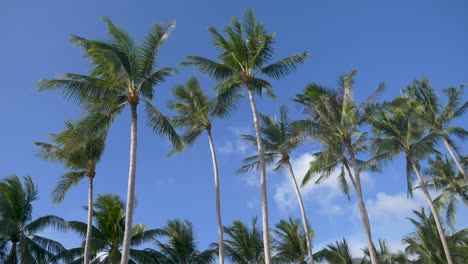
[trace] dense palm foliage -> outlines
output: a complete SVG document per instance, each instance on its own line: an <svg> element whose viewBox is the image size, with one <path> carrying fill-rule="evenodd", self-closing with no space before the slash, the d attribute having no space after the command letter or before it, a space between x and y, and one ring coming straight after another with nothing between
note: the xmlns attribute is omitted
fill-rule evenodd
<svg viewBox="0 0 468 264"><path fill-rule="evenodd" d="M273 247L276 253L273 258L275 263L289 263L304 264L310 262L307 241L306 236L300 223L298 219L297 220L291 217L287 220L282 220L276 225L276 229L272 232L276 235L273 241ZM314 234L312 232L308 234L310 241Z"/></svg>
<svg viewBox="0 0 468 264"><path fill-rule="evenodd" d="M131 109L131 123L130 164L128 182L125 237L124 242L122 264L127 264L130 246L133 211L135 192L137 132L137 107L140 102L145 103L148 125L157 133L166 135L176 148L182 147L183 143L176 133L171 125L161 112L154 107L151 102L154 96L154 87L165 80L169 76L173 75L175 69L168 67L155 70L157 57L159 48L169 36L174 26L173 22L167 26L154 24L142 45L135 45L133 38L126 32L113 24L109 18L104 18L110 40L91 40L77 36L72 36L72 42L83 49L86 57L92 62L92 72L88 75L66 73L59 79L41 80L39 90L58 89L67 98L73 98L89 108L91 118L95 119L94 127L101 128L107 128L123 110L127 104Z"/></svg>
<svg viewBox="0 0 468 264"><path fill-rule="evenodd" d="M379 247L377 251L377 255L378 263L381 264L408 264L413 263L404 252L402 252L394 253L390 252L388 244L385 240L380 240L379 238ZM366 264L370 263L369 254L369 250L365 248L364 253L365 257L358 263L362 264Z"/></svg>
<svg viewBox="0 0 468 264"><path fill-rule="evenodd" d="M88 216L86 240L84 252L85 256L84 263L88 264L90 260L90 246L92 234L92 223L93 193L93 183L96 172L96 167L103 154L107 132L102 130L100 133L91 133L87 126L88 124L87 120L83 120L77 124L66 122L66 129L57 134L51 134L53 144L38 142L34 143L42 149L39 154L43 159L60 163L64 165L69 171L62 176L53 191L53 201L57 203L61 202L70 188L86 177L88 178Z"/></svg>
<svg viewBox="0 0 468 264"><path fill-rule="evenodd" d="M327 261L328 263L345 264L358 264L358 259L352 255L350 247L344 237L342 241L336 241L335 244L329 244L323 249L315 254L314 256L319 262Z"/></svg>
<svg viewBox="0 0 468 264"><path fill-rule="evenodd" d="M268 81L259 77L261 75L268 78L279 79L294 71L299 64L303 64L309 55L305 52L269 64L273 57L273 46L275 38L275 33L268 34L264 26L256 20L253 10L248 10L241 21L234 17L231 25L225 28L226 38L213 27L208 28L213 38L213 44L219 50L218 61L214 61L200 56L188 56L185 65L192 65L196 67L203 73L220 82L216 87L221 101L230 101L233 96L237 96L242 89L247 90L251 106L256 137L259 159L262 206L262 214L263 236L266 264L271 264L268 216L268 203L266 183L266 175L263 146L261 140L261 131L254 94L261 95L264 89L269 95L273 95L272 86Z"/></svg>
<svg viewBox="0 0 468 264"><path fill-rule="evenodd" d="M9 264L24 263L38 264L41 263L54 263L56 254L60 253L66 249L58 242L39 235L38 233L48 228L56 228L62 230L66 227L66 223L62 218L52 215L43 216L33 220L32 215L33 203L37 198L38 193L37 188L30 177L23 177L23 184L18 176L11 176L4 179L0 182L0 237L2 240L0 242L0 257L3 257L5 263Z"/></svg>
<svg viewBox="0 0 468 264"><path fill-rule="evenodd" d="M262 141L265 152L265 160L266 164L276 163L274 170L279 170L285 167L290 173L291 181L295 191L301 212L304 231L305 234L310 234L308 221L303 201L290 159L290 152L299 146L304 134L304 121L289 122L287 114L287 108L281 105L279 119L270 117L266 115L260 114L260 126L262 133ZM260 165L259 160L259 155L253 155L242 160L246 163L238 172L247 172L254 168L258 169ZM306 236L307 251L309 256L309 262L313 263L312 245L310 236ZM255 146L257 145L256 137L249 135L243 135L243 139Z"/></svg>

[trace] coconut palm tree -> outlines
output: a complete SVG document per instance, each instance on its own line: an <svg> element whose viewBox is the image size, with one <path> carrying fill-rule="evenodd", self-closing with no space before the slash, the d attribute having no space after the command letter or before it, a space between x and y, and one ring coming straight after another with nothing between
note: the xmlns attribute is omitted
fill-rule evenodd
<svg viewBox="0 0 468 264"><path fill-rule="evenodd" d="M218 102L214 99L210 99L203 91L197 79L194 76L187 81L185 85L179 85L173 89L173 94L176 100L169 103L169 107L177 112L178 116L172 117L171 120L174 126L181 127L185 130L184 138L188 145L192 145L205 130L207 134L212 158L214 174L215 190L216 210L218 229L219 251L219 263L224 264L224 259L223 236L221 211L220 192L219 176L217 160L212 134L212 123L215 118L220 118L227 117L235 105L237 97L232 97L230 101Z"/></svg>
<svg viewBox="0 0 468 264"><path fill-rule="evenodd" d="M84 250L84 264L90 264L90 254L92 231L92 226L93 190L94 192L93 183L97 165L101 158L104 150L107 131L101 131L101 133L90 133L87 127L87 121L83 120L75 124L68 122L65 123L66 129L57 134L52 134L51 137L52 144L39 142L34 143L41 148L39 156L46 160L57 162L63 164L69 171L61 176L52 193L54 203L60 203L64 198L69 189L80 182L84 178L88 178L88 211L86 240Z"/></svg>
<svg viewBox="0 0 468 264"><path fill-rule="evenodd" d="M161 229L158 229L159 235L168 242L165 242L158 239L154 242L159 250L147 249L148 254L152 256L156 259L159 259L160 263L169 264L206 264L214 262L216 251L215 249L208 249L200 252L197 248L196 236L191 222L187 220L183 221L178 219L168 221L167 226Z"/></svg>
<svg viewBox="0 0 468 264"><path fill-rule="evenodd" d="M66 223L62 218L52 215L43 216L33 220L32 217L33 202L37 199L38 193L37 187L30 177L23 177L23 184L18 176L14 175L0 180L0 236L4 243L8 242L9 251L5 261L3 263L9 264L24 263L29 263L33 264L40 263L55 263L55 254L59 254L66 249L58 242L36 234L48 228L54 228L63 231L66 227Z"/></svg>
<svg viewBox="0 0 468 264"><path fill-rule="evenodd" d="M464 178L462 172L456 173L453 166L453 162L446 157L444 158L439 153L434 159L430 158L428 162L429 166L425 173L428 177L425 183L428 189L432 189L441 192L439 196L433 200L437 209L444 208L446 212L446 221L453 229L455 222L455 217L457 206L457 197L468 207L468 183Z"/></svg>
<svg viewBox="0 0 468 264"><path fill-rule="evenodd" d="M224 227L224 231L227 236L224 240L224 245L227 258L233 263L240 264L265 264L265 257L263 248L262 233L257 224L257 219L256 217L252 219L252 226L250 227L240 221L234 221L231 226Z"/></svg>
<svg viewBox="0 0 468 264"><path fill-rule="evenodd" d="M433 215L427 216L423 207L420 211L413 211L417 218L407 218L416 227L416 231L407 236L402 241L408 245L405 250L407 253L416 257L415 263L419 264L428 263L440 264L447 263L445 253L439 235L438 228L435 223ZM454 263L465 263L468 259L468 229L464 229L451 234L444 233L445 236L452 254Z"/></svg>
<svg viewBox="0 0 468 264"><path fill-rule="evenodd" d="M377 170L375 161L365 162L359 159L358 155L366 151L368 147L367 133L360 128L366 121L368 114L364 109L384 88L383 84L364 102L358 105L353 96L354 75L358 72L354 70L340 78L338 89L333 90L317 84L311 84L306 87L303 94L298 95L295 101L302 105L306 113L310 114L308 133L322 145L323 150L314 154L314 159L302 182L303 186L318 175L317 184L328 177L339 167L340 171L338 178L342 191L349 197L350 189L346 175L351 182L356 193L363 225L370 253L372 263L377 264L376 251L372 239L372 232L366 207L364 201L360 173L366 169Z"/></svg>
<svg viewBox="0 0 468 264"><path fill-rule="evenodd" d="M425 107L418 102L410 98L397 98L390 103L372 110L371 123L375 131L376 137L374 144L376 152L382 161L387 162L391 160L403 152L406 158L408 194L412 196L412 182L415 174L419 182L419 185L433 214L448 264L453 264L449 247L445 238L441 221L420 170L420 161L427 159L433 153L437 153L436 147L437 141L440 138L439 131L431 131L427 133L426 126L422 121L421 115L424 115Z"/></svg>
<svg viewBox="0 0 468 264"><path fill-rule="evenodd" d="M352 255L351 250L345 238L341 241L336 241L335 244L328 244L325 248L314 254L315 259L320 262L327 261L328 263L339 264L357 264L360 260Z"/></svg>
<svg viewBox="0 0 468 264"><path fill-rule="evenodd" d="M379 239L379 248L377 251L378 264L409 264L413 263L412 261L408 259L408 258L404 252L391 253L389 250L388 243L384 240ZM363 250L364 254L364 258L361 260L360 264L366 264L370 263L369 255L369 251L367 248Z"/></svg>
<svg viewBox="0 0 468 264"><path fill-rule="evenodd" d="M124 204L120 199L118 195L110 194L104 194L97 197L93 207L94 221L91 254L91 263L113 264L121 261L123 251L122 246L124 238L125 222ZM147 229L146 225L142 224L137 224L131 228L131 245L129 263L158 263L155 259L144 250L133 248L142 245L140 244L151 242L160 232L156 229ZM59 259L68 263L82 263L84 258L82 247L78 247L67 250L58 256ZM85 238L87 233L87 224L79 221L69 221L69 228Z"/></svg>
<svg viewBox="0 0 468 264"><path fill-rule="evenodd" d="M131 240L131 232L135 194L137 131L137 106L141 101L145 104L148 125L157 133L166 135L176 148L182 147L183 143L165 116L151 104L154 94L154 87L176 72L174 68L168 67L155 70L157 57L159 48L169 36L175 24L171 23L167 26L154 24L142 45L136 45L132 37L126 32L112 23L110 19L106 17L102 19L106 22L109 40L92 40L73 35L70 40L85 51L85 56L92 62L92 69L89 75L69 73L62 74L60 79L40 80L39 91L50 90L58 90L67 98L75 99L88 108L95 123L94 128L107 128L128 104L131 111L130 160L126 209L126 227L124 239L122 264L127 264Z"/></svg>
<svg viewBox="0 0 468 264"><path fill-rule="evenodd" d="M238 94L244 87L247 91L251 107L256 134L260 168L260 181L262 201L262 218L265 254L266 264L271 263L268 217L268 208L266 182L266 176L263 147L261 143L261 130L258 119L257 107L255 101L255 93L260 95L264 89L269 95L273 95L271 85L267 80L260 78L260 75L270 78L279 79L294 71L299 64L303 64L309 55L305 52L268 64L272 59L275 33L268 34L262 23L257 22L253 10L249 9L241 22L234 17L231 25L225 28L226 38L213 27L208 28L213 38L214 46L219 49L218 61L198 56L188 56L183 65L192 65L196 67L203 73L220 82L217 86L220 99L229 101L232 96Z"/></svg>
<svg viewBox="0 0 468 264"><path fill-rule="evenodd" d="M279 120L271 118L266 115L260 114L260 126L262 133L262 141L265 152L265 160L266 164L276 163L275 171L283 168L287 168L291 177L291 181L295 191L301 212L304 234L311 234L308 224L308 221L300 191L294 172L293 168L290 162L290 155L291 151L298 147L303 136L304 122L300 121L290 122L287 115L287 108L281 105L280 110ZM255 168L259 169L259 155L254 155L244 159L245 165L237 172L242 173ZM309 263L313 263L312 245L310 236L305 236L306 241L307 253L309 256ZM255 146L257 145L256 137L249 135L243 135L243 139Z"/></svg>
<svg viewBox="0 0 468 264"><path fill-rule="evenodd" d="M443 90L449 100L446 105L442 106L435 90L431 85L427 78L424 77L421 81L417 80L413 81L412 85L408 86L403 92L407 96L415 99L425 107L425 111L422 118L431 131L440 131L441 139L449 153L462 175L468 180L468 177L458 155L457 147L451 137L454 136L464 141L468 138L468 131L461 127L450 125L454 119L462 117L468 109L468 101L462 102L462 99L464 87L463 85L457 89L452 87Z"/></svg>
<svg viewBox="0 0 468 264"><path fill-rule="evenodd" d="M287 220L282 220L276 225L276 229L274 230L275 238L273 243L275 252L277 252L274 257L274 263L292 263L303 264L308 263L307 259L308 255L307 243L306 236L301 225L299 220L291 217ZM309 233L309 237L314 237L314 232Z"/></svg>

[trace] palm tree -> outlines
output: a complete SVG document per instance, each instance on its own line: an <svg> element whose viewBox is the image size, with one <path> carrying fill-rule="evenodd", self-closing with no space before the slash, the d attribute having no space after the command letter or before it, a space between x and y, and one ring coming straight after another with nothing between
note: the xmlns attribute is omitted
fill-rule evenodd
<svg viewBox="0 0 468 264"><path fill-rule="evenodd" d="M113 24L109 18L102 18L107 24L107 31L110 36L109 40L91 40L77 36L70 37L73 43L84 49L85 55L92 62L92 72L88 75L65 73L58 79L41 80L39 90L60 90L66 98L73 98L88 107L96 123L93 127L99 128L108 127L123 110L127 104L131 107L130 160L126 209L126 228L124 238L122 264L127 264L131 240L131 232L135 194L134 194L136 175L137 119L137 107L140 102L145 102L148 125L157 133L166 135L176 148L182 147L183 142L163 114L151 104L154 94L154 87L165 80L169 76L173 75L175 69L168 67L155 70L157 57L159 48L169 36L175 25L173 22L167 26L154 24L150 32L145 38L144 43L139 46L135 45L133 38L126 32Z"/></svg>
<svg viewBox="0 0 468 264"><path fill-rule="evenodd" d="M257 219L256 217L252 219L252 227L250 228L241 221L234 221L231 226L224 227L224 232L229 237L224 239L226 256L232 263L241 264L261 264L265 263L264 257L265 259L262 237L262 233L257 224Z"/></svg>
<svg viewBox="0 0 468 264"><path fill-rule="evenodd" d="M167 244L158 239L155 242L160 251L149 249L145 250L156 259L159 259L161 263L168 264L205 264L212 263L215 257L216 250L211 249L200 251L197 248L196 237L193 228L192 223L187 220L184 221L178 219L174 220L170 220L165 228L158 229L159 235L167 239Z"/></svg>
<svg viewBox="0 0 468 264"><path fill-rule="evenodd" d="M279 170L285 167L288 169L301 211L304 233L307 234L312 234L309 229L308 222L303 202L301 195L290 160L290 154L292 150L299 146L303 133L303 121L289 122L287 115L287 109L285 106L281 106L279 120L273 119L266 115L260 114L260 128L262 132L262 141L265 152L265 160L266 164L276 163L275 170ZM246 172L254 168L259 168L259 155L254 155L243 160L246 164L237 172ZM313 263L312 245L310 236L305 236L306 241L307 253L309 256L309 262ZM253 145L257 144L255 136L243 135L243 138Z"/></svg>
<svg viewBox="0 0 468 264"><path fill-rule="evenodd" d="M412 261L408 259L408 258L404 252L392 253L389 250L388 243L384 240L379 239L379 249L377 252L378 263L381 264L409 264L413 263ZM366 248L367 249L363 250L365 257L361 260L360 264L366 264L370 263L369 256L369 250Z"/></svg>
<svg viewBox="0 0 468 264"><path fill-rule="evenodd" d="M410 98L398 98L390 103L378 108L374 109L370 120L375 131L376 137L374 144L376 151L382 160L386 162L392 159L402 152L405 153L406 159L408 194L412 196L412 185L413 175L415 175L419 181L419 185L423 192L427 202L434 217L439 234L448 264L453 264L450 252L449 247L445 238L443 228L435 206L420 171L420 161L428 158L431 153L437 153L435 147L440 136L438 131L432 131L426 133L426 127L421 118L425 109L420 103Z"/></svg>
<svg viewBox="0 0 468 264"><path fill-rule="evenodd" d="M420 81L416 80L403 91L406 96L416 99L425 107L425 112L422 118L432 132L440 131L442 141L462 175L468 180L468 176L465 171L456 152L458 152L454 142L451 138L451 136L455 136L464 141L468 138L468 132L464 128L451 125L450 124L454 119L462 117L468 109L468 101L462 103L462 98L464 87L463 85L457 89L452 87L442 90L448 97L448 103L443 107L435 90L426 78L424 78Z"/></svg>
<svg viewBox="0 0 468 264"><path fill-rule="evenodd" d="M301 225L299 220L290 217L287 221L282 219L276 226L274 233L277 236L274 240L274 248L277 253L275 254L274 259L276 263L292 263L303 264L307 263L307 257L309 253L307 247L307 243L306 236ZM312 231L308 236L312 238L315 234Z"/></svg>
<svg viewBox="0 0 468 264"><path fill-rule="evenodd" d="M10 264L23 263L29 263L33 264L40 263L55 263L55 254L60 254L65 248L58 242L38 235L36 234L48 228L55 228L63 231L66 227L66 223L62 218L52 215L43 216L36 219L32 220L32 203L37 199L38 193L37 187L30 177L23 177L23 182L22 184L18 176L14 175L0 181L0 236L3 240L3 243L9 242L9 252L4 263Z"/></svg>
<svg viewBox="0 0 468 264"><path fill-rule="evenodd" d="M122 246L124 238L125 222L124 204L120 199L118 195L110 194L98 195L93 207L94 222L91 253L91 259L92 263L114 264L120 262L122 257ZM147 229L146 225L142 224L137 224L131 228L131 245L129 263L158 263L144 250L134 249L144 243L151 242L160 232L156 229ZM67 263L74 263L78 264L83 262L83 254L82 247L68 249L57 257ZM84 238L87 233L87 224L79 221L69 221L69 228L78 233Z"/></svg>
<svg viewBox="0 0 468 264"><path fill-rule="evenodd" d="M432 189L441 192L439 196L434 199L435 208L444 208L446 211L446 222L453 228L455 221L457 199L457 195L463 203L468 207L468 184L465 180L461 172L461 170L457 175L453 167L453 162L446 157L443 159L442 155L438 154L434 159L429 159L429 168L425 171L428 177L425 183L428 189Z"/></svg>
<svg viewBox="0 0 468 264"><path fill-rule="evenodd" d="M302 105L310 116L308 132L323 146L323 151L314 154L314 159L302 182L303 185L307 184L313 177L318 176L317 183L328 177L340 166L341 171L338 178L343 192L349 197L349 186L346 174L353 186L357 196L361 216L370 253L372 263L377 264L376 251L372 239L372 233L368 215L363 196L360 174L365 169L377 170L375 162L365 162L358 159L357 155L367 150L367 133L361 131L361 127L366 121L368 114L364 109L384 88L383 84L363 103L358 105L353 96L354 75L358 72L354 70L340 78L338 90L333 90L314 83L307 86L303 94L298 95L296 101Z"/></svg>
<svg viewBox="0 0 468 264"><path fill-rule="evenodd" d="M107 131L96 134L89 131L86 126L86 120L82 120L76 125L70 122L65 123L66 129L57 134L52 134L51 137L52 144L37 142L34 143L42 149L39 154L43 159L60 163L70 170L61 176L52 193L54 203L60 203L64 198L69 189L80 182L83 178L88 177L88 210L86 239L84 251L84 264L90 264L90 253L92 230L93 186L93 181L96 174L96 167L104 151L106 137Z"/></svg>
<svg viewBox="0 0 468 264"><path fill-rule="evenodd" d="M187 61L182 65L192 65L196 67L203 73L220 82L217 86L220 99L229 101L232 96L237 95L243 87L247 90L251 107L256 134L260 168L260 180L262 200L262 218L265 254L266 264L271 263L268 217L268 209L264 155L261 139L261 129L259 125L257 109L254 97L255 92L260 95L265 88L268 95L273 95L271 84L266 80L259 77L259 75L275 79L279 79L294 71L299 64L303 64L309 55L305 52L283 59L271 64L267 65L272 59L275 33L268 34L262 24L256 21L253 10L249 9L241 22L234 17L231 25L225 28L226 38L213 27L208 28L214 40L214 46L219 49L218 62L200 56L188 56Z"/></svg>
<svg viewBox="0 0 468 264"><path fill-rule="evenodd" d="M415 264L431 263L438 264L446 263L446 256L442 246L437 226L436 226L433 215L427 216L423 207L420 211L413 211L417 218L407 218L416 227L416 231L407 236L402 240L408 245L405 250L407 253L416 257ZM449 235L451 234L444 233L453 257L454 263L465 263L468 259L468 229L464 229Z"/></svg>
<svg viewBox="0 0 468 264"><path fill-rule="evenodd" d="M323 249L315 254L314 253L314 258L320 262L327 261L328 263L339 264L356 264L360 261L352 255L351 250L345 238L343 238L343 241L336 241L335 244L329 244Z"/></svg>
<svg viewBox="0 0 468 264"><path fill-rule="evenodd" d="M225 263L224 262L223 233L222 226L220 195L220 190L218 168L217 159L212 134L212 123L214 118L222 118L228 116L235 104L237 97L232 97L231 101L217 102L216 99L209 99L203 92L197 79L192 77L183 85L178 86L173 89L173 94L177 101L169 102L169 107L177 112L178 116L173 117L171 120L176 127L182 127L185 131L184 138L189 145L193 144L205 130L207 133L212 159L214 172L216 209L218 230L219 250L219 260L221 264Z"/></svg>

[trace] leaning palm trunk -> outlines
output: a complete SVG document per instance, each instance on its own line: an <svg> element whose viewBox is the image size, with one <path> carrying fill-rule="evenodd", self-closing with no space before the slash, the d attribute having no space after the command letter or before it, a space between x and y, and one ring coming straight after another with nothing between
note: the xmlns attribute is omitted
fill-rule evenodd
<svg viewBox="0 0 468 264"><path fill-rule="evenodd" d="M219 262L220 264L224 264L224 243L223 236L221 212L220 197L220 192L219 181L218 168L215 150L210 128L207 130L210 147L212 158L214 174L215 183L216 201L216 209L218 229L219 249Z"/></svg>
<svg viewBox="0 0 468 264"><path fill-rule="evenodd" d="M459 170L467 181L468 181L468 177L464 169L464 168L460 162L457 156L454 152L452 148L448 142L446 138L443 138L442 140L447 149L450 154L452 158Z"/></svg>
<svg viewBox="0 0 468 264"><path fill-rule="evenodd" d="M306 238L307 250L309 257L309 263L312 264L314 263L313 257L312 246L310 239L310 234L307 217L306 215L304 206L300 191L297 183L293 169L288 159L287 164L287 166L289 170L291 178L300 207L303 224L305 234Z"/></svg>
<svg viewBox="0 0 468 264"><path fill-rule="evenodd" d="M92 234L92 229L93 207L93 180L95 175L96 174L92 172L88 173L89 182L88 193L88 211L87 228L85 244L84 257L84 264L89 264L90 262L90 253Z"/></svg>
<svg viewBox="0 0 468 264"><path fill-rule="evenodd" d="M134 204L134 194L136 174L137 140L137 103L131 103L131 133L130 156L129 176L128 180L127 201L126 205L125 228L121 260L121 264L128 264L129 255L131 238L132 227L132 223Z"/></svg>
<svg viewBox="0 0 468 264"><path fill-rule="evenodd" d="M263 236L264 250L265 260L265 264L271 264L270 241L269 234L268 211L268 204L266 184L266 173L264 156L263 147L261 136L261 130L258 119L258 114L255 103L253 91L249 85L248 89L248 93L251 106L256 134L257 147L258 151L260 170L260 177L262 204L262 214Z"/></svg>
<svg viewBox="0 0 468 264"><path fill-rule="evenodd" d="M440 220L439 216L433 202L432 198L431 198L424 181L419 171L418 167L412 157L408 157L408 158L417 177L420 183L420 185L424 193L426 199L428 203L435 221L439 236L442 243L445 255L447 260L447 264L453 264L449 249L443 229Z"/></svg>

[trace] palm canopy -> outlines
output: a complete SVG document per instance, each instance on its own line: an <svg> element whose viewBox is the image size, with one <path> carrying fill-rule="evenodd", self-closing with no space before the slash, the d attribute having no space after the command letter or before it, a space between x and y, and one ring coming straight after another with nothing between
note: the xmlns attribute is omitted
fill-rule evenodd
<svg viewBox="0 0 468 264"><path fill-rule="evenodd" d="M307 263L307 257L308 255L306 238L302 227L298 219L297 220L291 217L287 220L282 220L276 225L276 229L274 230L275 238L273 243L274 247L276 253L274 257L274 263L290 263L303 264ZM314 238L315 234L312 232L309 236Z"/></svg>
<svg viewBox="0 0 468 264"><path fill-rule="evenodd" d="M197 249L196 235L193 229L192 223L187 220L183 221L178 219L168 221L167 226L161 229L157 229L159 233L163 238L168 239L166 243L158 239L155 243L159 250L149 249L146 250L147 254L160 261L157 263L172 264L206 264L214 262L216 251L217 250L209 249L202 251Z"/></svg>
<svg viewBox="0 0 468 264"><path fill-rule="evenodd" d="M377 251L377 255L378 261L379 264L409 264L413 263L406 255L405 253L400 251L396 253L394 253L390 252L388 244L385 240L379 239L379 247ZM360 264L367 264L371 263L369 257L369 251L367 248L363 250L364 254L364 258L361 260Z"/></svg>
<svg viewBox="0 0 468 264"><path fill-rule="evenodd" d="M175 68L166 67L156 70L158 51L175 27L175 23L164 25L154 24L141 45L136 45L132 37L122 29L113 24L109 18L105 17L103 19L107 25L108 40L91 40L75 35L71 35L71 42L84 50L86 58L91 61L92 69L89 75L70 73L64 73L57 79L44 79L39 82L39 91L50 90L59 90L67 98L76 100L88 108L95 123L94 128L107 128L122 111L126 105L137 105L141 100L145 103L148 125L157 133L165 134L176 148L183 146L183 142L179 137L164 115L151 104L154 94L154 87L175 73Z"/></svg>
<svg viewBox="0 0 468 264"><path fill-rule="evenodd" d="M93 234L91 245L92 250L91 257L92 259L91 263L104 263L108 264L120 262L121 256L121 250L125 227L125 223L124 204L118 196L113 194L106 194L98 196L94 204L93 213L94 217ZM131 238L131 246L129 263L158 263L143 250L134 249L144 243L152 241L159 232L157 229L147 229L146 225L142 224L138 224L132 227ZM83 251L82 247L67 250L58 257L67 263L83 263ZM69 228L76 232L84 238L86 237L87 223L76 221L69 221Z"/></svg>
<svg viewBox="0 0 468 264"><path fill-rule="evenodd" d="M273 95L271 84L266 80L257 76L261 75L269 78L278 79L287 75L296 70L297 66L304 63L309 54L304 52L285 58L273 63L269 63L273 60L273 46L275 42L275 33L268 34L263 24L257 22L253 10L249 9L245 14L241 22L235 17L232 18L232 24L224 29L226 36L223 36L215 27L210 27L209 30L213 40L213 45L219 50L218 61L198 56L186 56L187 61L182 63L182 65L191 65L197 67L201 72L210 76L215 80L221 82L216 86L222 98L229 100L232 96L238 94L241 88L245 87L254 91L260 95L264 89L269 95Z"/></svg>
<svg viewBox="0 0 468 264"><path fill-rule="evenodd" d="M276 162L274 170L278 170L285 166L289 159L290 152L299 146L303 138L304 125L305 125L303 120L291 122L288 118L287 107L283 105L280 108L279 118L272 118L268 115L260 114L260 123L262 134L262 141L265 152L265 161L268 165ZM242 161L246 164L237 171L241 173L249 171L253 169L258 169L259 167L258 155L254 155L246 158ZM255 136L249 135L242 135L242 138L254 146L257 144Z"/></svg>
<svg viewBox="0 0 468 264"><path fill-rule="evenodd" d="M52 215L43 216L33 220L32 215L33 208L32 203L37 199L38 191L36 186L33 182L30 177L23 177L23 184L17 176L13 175L0 181L0 237L2 240L0 243L4 245L9 242L8 249L9 253L4 263L29 263L33 264L38 263L55 263L55 255L60 253L66 249L58 242L38 235L36 234L48 228L54 228L63 231L66 227L66 223L62 218Z"/></svg>
<svg viewBox="0 0 468 264"><path fill-rule="evenodd" d="M427 216L423 207L420 211L413 211L416 217L407 219L416 227L416 231L412 233L403 239L404 243L408 244L405 250L408 254L416 257L415 263L433 263L438 264L447 263L445 255L433 215ZM445 233L450 250L454 263L464 263L468 258L468 229L464 229L451 234Z"/></svg>
<svg viewBox="0 0 468 264"><path fill-rule="evenodd" d="M360 263L358 259L352 255L351 249L348 244L345 238L341 241L336 241L335 244L329 244L323 249L315 254L313 258L320 262L327 261L328 263L341 264L355 264Z"/></svg>
<svg viewBox="0 0 468 264"><path fill-rule="evenodd" d="M100 133L91 133L88 129L89 122L85 119L76 123L68 122L65 123L66 128L57 134L51 134L51 139L52 143L34 142L41 149L38 155L45 160L56 162L63 164L69 171L60 178L52 193L53 201L57 203L62 201L70 187L77 184L80 180L86 177L94 178L96 171L96 167L100 160L104 151L107 132L102 130Z"/></svg>

